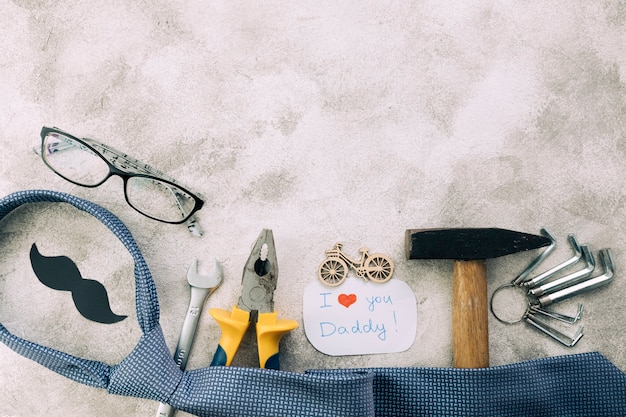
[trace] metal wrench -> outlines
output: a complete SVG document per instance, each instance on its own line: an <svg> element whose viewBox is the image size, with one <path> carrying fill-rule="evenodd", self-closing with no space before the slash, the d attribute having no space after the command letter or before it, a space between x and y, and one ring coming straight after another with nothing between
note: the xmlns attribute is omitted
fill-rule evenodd
<svg viewBox="0 0 626 417"><path fill-rule="evenodd" d="M582 250L575 237L572 233L568 236L568 240L574 252L574 256L566 261L539 275L529 280L525 281L521 283L522 286L531 288L535 287L548 280L557 273L571 265L572 265L579 261L582 257Z"/></svg>
<svg viewBox="0 0 626 417"><path fill-rule="evenodd" d="M196 258L188 268L187 278L190 288L190 300L186 315L174 355L174 359L181 370L185 369L199 320L201 311L205 302L209 295L221 285L223 278L223 271L220 263L214 259L210 259L213 263L213 268L209 275L200 275L198 272L198 261ZM174 413L175 409L167 404L161 403L156 414L157 417L171 417Z"/></svg>
<svg viewBox="0 0 626 417"><path fill-rule="evenodd" d="M537 299L541 306L546 306L559 301L605 285L611 282L613 278L615 269L610 248L599 250L600 261L604 270L603 274L596 277L590 278L577 284L560 290L555 292L544 295Z"/></svg>
<svg viewBox="0 0 626 417"><path fill-rule="evenodd" d="M573 347L583 336L583 326L579 327L575 335L571 337L550 326L546 323L536 318L533 314L527 313L524 318L527 323L566 346L567 347Z"/></svg>
<svg viewBox="0 0 626 417"><path fill-rule="evenodd" d="M581 248L583 254L583 258L585 262L585 267L581 270L538 287L529 290L529 294L538 298L546 294L550 294L563 289L574 285L588 278L594 271L596 264L594 257L588 246L584 245Z"/></svg>
<svg viewBox="0 0 626 417"><path fill-rule="evenodd" d="M555 249L557 242L555 238L551 235L547 229L542 228L540 232L543 236L548 238L551 242L549 246L537 257L512 281L512 284L517 286L520 285L528 279L528 277L537 266Z"/></svg>

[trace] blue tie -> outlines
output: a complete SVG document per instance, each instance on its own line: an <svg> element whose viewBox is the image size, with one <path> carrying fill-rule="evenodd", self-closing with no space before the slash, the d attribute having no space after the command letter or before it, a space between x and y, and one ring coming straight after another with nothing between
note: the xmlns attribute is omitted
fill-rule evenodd
<svg viewBox="0 0 626 417"><path fill-rule="evenodd" d="M135 262L136 305L138 320L144 334L132 353L118 364L113 366L97 361L86 360L16 337L0 323L0 340L16 352L58 373L78 382L106 390L112 394L137 397L170 403L173 407L202 417L233 416L461 416L604 417L626 417L626 375L597 352L528 361L511 365L479 369L420 368L375 368L328 370L311 370L304 374L256 368L212 367L182 371L176 365L166 345L159 322L159 308L155 285L145 261L129 231L114 215L97 205L70 195L52 191L34 190L15 193L0 200L0 219L22 204L37 202L65 202L95 216L117 236L129 251Z"/></svg>

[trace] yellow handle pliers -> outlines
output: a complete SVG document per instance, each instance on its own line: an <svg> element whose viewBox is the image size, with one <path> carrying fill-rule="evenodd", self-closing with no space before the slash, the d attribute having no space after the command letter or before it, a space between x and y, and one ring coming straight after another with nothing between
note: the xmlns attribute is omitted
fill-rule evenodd
<svg viewBox="0 0 626 417"><path fill-rule="evenodd" d="M279 343L283 335L296 328L298 324L295 320L279 319L274 311L273 295L276 288L278 273L278 268L272 230L264 229L255 243L244 269L242 281L242 291L237 304L233 307L232 311L214 308L209 311L220 327L222 332L218 347L213 358L211 366L229 366L233 359L251 322L255 321L256 327L259 361L260 368L279 369Z"/></svg>

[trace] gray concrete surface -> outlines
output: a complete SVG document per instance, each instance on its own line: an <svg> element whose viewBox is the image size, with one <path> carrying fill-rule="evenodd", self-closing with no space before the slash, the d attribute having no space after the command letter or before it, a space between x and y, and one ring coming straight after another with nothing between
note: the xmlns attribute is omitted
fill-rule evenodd
<svg viewBox="0 0 626 417"><path fill-rule="evenodd" d="M406 281L418 301L416 341L408 351L392 354L334 357L317 352L306 339L302 325L282 340L282 366L298 373L310 368L381 366L452 367L450 325L451 263L443 261L405 261L404 230L427 227L501 227L535 233L545 226L561 243L539 271L571 256L565 238L571 232L594 250L611 247L618 270L611 286L558 304L555 309L568 314L583 302L585 337L570 350L523 324L507 327L490 316L491 365L596 350L626 371L626 342L624 318L626 223L626 124L626 5L623 1L449 2L426 1L315 2L87 1L13 0L0 5L0 191L2 195L19 190L40 188L69 192L111 209L133 232L154 275L161 305L161 324L173 351L187 305L186 270L193 258L217 257L224 264L225 282L205 306L229 309L236 301L243 265L261 228L273 228L281 271L275 304L281 316L302 321L302 291L314 279L325 250L338 241L355 256L360 245L390 255L396 263L395 279ZM16 335L87 358L116 363L132 350L140 335L134 321L132 262L122 246L95 220L63 205L27 206L0 224L0 321ZM33 151L42 125L57 126L74 134L98 139L161 169L207 197L198 217L207 234L198 240L181 227L154 222L134 212L124 201L121 181L115 177L97 189L78 188L51 173ZM0 351L0 416L154 416L156 402L120 397L71 382L1 346ZM132 316L116 325L97 325L81 318L64 296L35 282L27 251L35 241L44 255L60 252L82 263L85 276L105 281L116 312ZM208 366L219 337L219 328L205 311L188 368ZM489 260L490 292L517 275L537 252ZM255 366L256 352L252 340L235 359L238 366Z"/></svg>

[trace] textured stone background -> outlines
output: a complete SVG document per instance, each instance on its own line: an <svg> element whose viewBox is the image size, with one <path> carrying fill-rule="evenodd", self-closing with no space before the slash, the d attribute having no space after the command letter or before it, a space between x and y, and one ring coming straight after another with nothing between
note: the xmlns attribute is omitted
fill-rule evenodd
<svg viewBox="0 0 626 417"><path fill-rule="evenodd" d="M428 227L501 227L536 233L544 226L561 242L542 270L571 256L565 238L571 232L594 250L612 247L618 273L611 286L558 304L554 309L571 314L579 301L585 305L585 336L575 348L567 349L525 325L505 326L490 317L491 365L500 365L534 358L597 350L626 371L626 342L624 318L626 224L625 173L626 163L626 4L622 1L479 1L264 2L16 0L0 4L0 193L39 188L69 192L104 206L120 217L138 241L158 286L163 330L173 351L189 298L185 275L192 258L218 257L225 267L225 282L206 305L230 309L237 299L243 265L261 228L273 228L281 271L275 304L281 316L302 321L302 291L315 277L325 251L338 241L355 257L360 246L390 255L396 263L395 278L409 283L418 302L416 343L406 353L332 358L314 350L301 327L282 340L282 364L284 370L365 366L452 366L450 326L451 262L404 260L404 229ZM116 363L132 350L140 335L134 321L132 263L124 248L95 220L62 205L28 206L3 221L0 230L0 322L19 336L87 358ZM207 203L198 216L207 234L199 240L183 228L150 221L126 206L118 177L93 190L72 185L51 173L33 152L42 125L57 126L74 134L101 140L166 172L206 196ZM0 351L0 416L153 416L156 402L119 397L71 382L1 346ZM85 276L106 282L116 312L132 316L116 326L95 325L81 318L66 297L35 282L27 251L35 241L44 255L59 252L85 264ZM204 313L189 368L208 366L220 335L216 323ZM537 253L526 253L488 261L491 291L516 276ZM240 351L235 365L255 366L255 342Z"/></svg>

